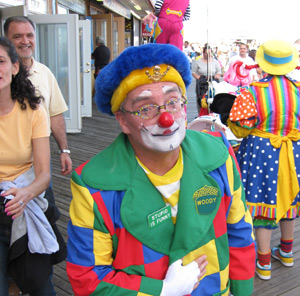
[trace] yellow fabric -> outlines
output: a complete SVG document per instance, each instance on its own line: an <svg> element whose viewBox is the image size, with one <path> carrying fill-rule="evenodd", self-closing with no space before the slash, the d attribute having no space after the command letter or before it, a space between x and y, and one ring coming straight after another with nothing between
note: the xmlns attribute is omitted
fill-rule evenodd
<svg viewBox="0 0 300 296"><path fill-rule="evenodd" d="M228 280L229 268L229 264L224 270L220 271L220 280L221 284L220 291L224 291L228 286ZM228 290L223 294L221 295L225 296L229 295L230 290L228 287Z"/></svg>
<svg viewBox="0 0 300 296"><path fill-rule="evenodd" d="M245 213L245 217L244 219L246 223L253 225L253 220L251 215L248 209ZM251 236L253 240L254 242L255 240L255 238L253 230Z"/></svg>
<svg viewBox="0 0 300 296"><path fill-rule="evenodd" d="M166 205L170 205L172 214L172 220L174 224L176 223L177 213L177 209L179 200L180 184L180 180L182 176L183 172L183 162L182 151L180 147L179 157L177 161L173 168L164 175L162 176L157 175L151 172L148 168L144 166L138 158L137 159L140 165L144 170L148 177L151 182L161 194Z"/></svg>
<svg viewBox="0 0 300 296"><path fill-rule="evenodd" d="M93 232L93 246L95 262L95 266L102 265L111 265L113 262L113 258L112 254L113 250L113 244L110 233L104 233L100 231L98 231L94 229Z"/></svg>
<svg viewBox="0 0 300 296"><path fill-rule="evenodd" d="M206 271L205 276L206 276L220 272L220 268L217 249L216 248L215 240L211 240L206 244L184 256L182 263L183 265L184 266L188 264L196 259L200 256L202 255L206 255L207 257L208 264L206 267ZM228 279L228 275L227 273L227 277Z"/></svg>
<svg viewBox="0 0 300 296"><path fill-rule="evenodd" d="M148 67L142 69L138 69L131 72L128 76L123 79L118 87L114 92L111 101L111 110L113 114L118 111L122 102L124 101L130 91L142 85L149 84L153 83L146 74L147 69L152 76L153 74L154 66L150 68ZM163 76L159 82L173 82L177 84L182 90L184 96L186 92L184 81L178 71L174 68L170 66L170 68L165 76ZM166 72L168 65L162 64L159 65L161 69L161 73Z"/></svg>
<svg viewBox="0 0 300 296"><path fill-rule="evenodd" d="M13 181L20 175L29 169L33 164L33 159L32 140L38 138L49 137L49 128L47 122L47 117L44 108L39 108L32 110L28 104L26 110L21 110L20 103L16 102L11 112L3 116L0 116L0 182L5 181Z"/></svg>
<svg viewBox="0 0 300 296"><path fill-rule="evenodd" d="M277 208L276 223L283 217L290 207L291 204L300 190L297 175L295 169L295 162L294 158L293 151L292 141L296 141L300 140L300 132L297 130L292 130L288 135L283 137L279 136L266 132L256 129L251 131L252 135L264 138L269 138L271 145L275 148L281 148L279 156L278 180L277 185Z"/></svg>
<svg viewBox="0 0 300 296"><path fill-rule="evenodd" d="M73 225L80 227L88 228L90 229L94 229L94 215L90 215L93 211L94 201L87 188L80 186L78 186L72 179L71 182L71 187L72 195L74 196L78 196L78 198L76 198L76 202L72 199L69 210L71 220L72 220Z"/></svg>
<svg viewBox="0 0 300 296"><path fill-rule="evenodd" d="M230 187L230 192L234 193L234 179L233 166L232 159L231 157L227 157L229 158L227 159L225 165L226 163L226 169L227 173L228 183Z"/></svg>
<svg viewBox="0 0 300 296"><path fill-rule="evenodd" d="M158 23L159 22L156 22L154 34L154 40L156 40L158 36L162 33L162 31Z"/></svg>
<svg viewBox="0 0 300 296"><path fill-rule="evenodd" d="M230 129L237 138L244 138L248 136L251 132L251 130L246 128L237 126L234 122L232 122L229 120L227 120L227 124Z"/></svg>
<svg viewBox="0 0 300 296"><path fill-rule="evenodd" d="M201 107L207 109L208 109L208 105L205 97L201 99Z"/></svg>
<svg viewBox="0 0 300 296"><path fill-rule="evenodd" d="M228 217L227 218L227 223L232 224L238 223L243 217L246 213L245 212L245 208L243 203L240 197L241 197L242 193L242 189L241 187L234 191L233 194L232 204L231 206L234 210L234 211L230 213L234 213L234 215L229 213Z"/></svg>

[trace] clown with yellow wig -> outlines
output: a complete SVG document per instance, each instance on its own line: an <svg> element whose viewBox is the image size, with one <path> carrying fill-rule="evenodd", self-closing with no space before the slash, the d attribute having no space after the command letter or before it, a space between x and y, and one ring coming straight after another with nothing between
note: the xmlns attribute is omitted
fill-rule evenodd
<svg viewBox="0 0 300 296"><path fill-rule="evenodd" d="M247 209L242 184L233 151L221 132L214 135L186 129L186 90L191 81L190 66L185 54L173 45L161 44L150 44L129 48L102 70L97 78L95 101L100 111L115 116L120 125L122 132L110 146L76 169L71 179L72 200L70 206L70 221L68 227L68 247L67 272L75 295L127 295L140 296L225 295L246 296L252 294L255 269L255 249L251 217Z"/></svg>
<svg viewBox="0 0 300 296"><path fill-rule="evenodd" d="M269 75L258 82L252 83L247 91L242 92L234 101L229 116L228 125L238 138L244 138L238 151L237 156L241 171L242 179L246 195L247 205L254 220L254 227L256 231L257 247L257 254L256 273L260 279L267 280L271 279L271 256L286 267L290 267L294 264L292 248L295 224L295 218L299 216L300 196L299 191L300 173L300 82L294 81L286 75L297 67L299 56L297 50L289 42L278 40L270 40L260 46L255 57L259 67ZM270 244L272 229L276 229L279 222L281 230L280 244L271 249Z"/></svg>

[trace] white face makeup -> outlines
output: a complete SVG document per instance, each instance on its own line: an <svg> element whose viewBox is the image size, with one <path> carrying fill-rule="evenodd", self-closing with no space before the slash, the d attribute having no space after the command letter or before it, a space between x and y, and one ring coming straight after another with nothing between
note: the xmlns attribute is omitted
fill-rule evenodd
<svg viewBox="0 0 300 296"><path fill-rule="evenodd" d="M148 105L156 105L161 106L172 99L181 97L181 93L177 85L172 82L156 82L158 83L149 84L140 86L128 93L128 95L124 104L122 113L116 113L116 116L124 133L128 135L129 139L137 154L141 155L151 150L159 152L169 152L178 149L185 136L186 130L186 114L183 108L177 112L168 114L175 120L172 123L172 119L164 125L159 117L167 111L161 109L157 115L151 118L146 119L141 117L136 114L130 114L131 112L140 110L143 107Z"/></svg>
<svg viewBox="0 0 300 296"><path fill-rule="evenodd" d="M166 85L162 87L162 90L164 94L170 92L168 91L172 91L174 88L174 86Z"/></svg>
<svg viewBox="0 0 300 296"><path fill-rule="evenodd" d="M146 126L142 124L141 132L141 136L143 141L146 146L152 150L163 152L171 151L179 147L185 136L186 131L185 124L185 119L184 112L179 112L183 115L174 121L174 123L171 127L165 128L159 127L158 124Z"/></svg>

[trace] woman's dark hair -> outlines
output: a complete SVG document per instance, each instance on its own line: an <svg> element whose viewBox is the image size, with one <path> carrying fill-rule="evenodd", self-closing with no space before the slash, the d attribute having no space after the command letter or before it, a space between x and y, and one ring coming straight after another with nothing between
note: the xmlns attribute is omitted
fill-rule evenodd
<svg viewBox="0 0 300 296"><path fill-rule="evenodd" d="M0 37L0 45L7 53L13 65L14 64L19 61L19 71L16 75L12 77L11 88L11 95L13 100L17 100L20 103L22 111L26 109L25 101L27 101L31 109L36 109L37 105L42 101L43 97L37 93L35 88L29 79L28 80L29 72L25 68L18 56L15 48L12 42L5 37Z"/></svg>
<svg viewBox="0 0 300 296"><path fill-rule="evenodd" d="M211 47L206 45L205 45L202 50L203 54L206 52L208 51L206 50L211 50Z"/></svg>

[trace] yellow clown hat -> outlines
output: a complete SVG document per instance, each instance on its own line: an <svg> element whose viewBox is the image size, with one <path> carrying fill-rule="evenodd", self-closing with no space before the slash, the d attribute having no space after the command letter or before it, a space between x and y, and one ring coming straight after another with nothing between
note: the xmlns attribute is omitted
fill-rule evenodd
<svg viewBox="0 0 300 296"><path fill-rule="evenodd" d="M270 74L275 75L285 75L295 69L299 62L299 55L296 49L289 42L281 40L269 40L261 45L257 51L256 56L256 61L263 71Z"/></svg>

